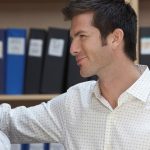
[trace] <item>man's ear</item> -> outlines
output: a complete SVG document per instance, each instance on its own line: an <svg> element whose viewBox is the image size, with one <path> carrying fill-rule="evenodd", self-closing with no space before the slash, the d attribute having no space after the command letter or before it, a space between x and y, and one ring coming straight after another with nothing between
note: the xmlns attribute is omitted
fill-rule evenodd
<svg viewBox="0 0 150 150"><path fill-rule="evenodd" d="M119 45L123 43L124 33L122 29L118 28L114 30L112 34L112 44L113 48L117 48Z"/></svg>

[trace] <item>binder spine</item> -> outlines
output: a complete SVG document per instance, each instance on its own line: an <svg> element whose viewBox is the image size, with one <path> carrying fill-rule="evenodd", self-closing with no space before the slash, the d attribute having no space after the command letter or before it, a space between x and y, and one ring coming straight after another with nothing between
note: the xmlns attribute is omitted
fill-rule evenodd
<svg viewBox="0 0 150 150"><path fill-rule="evenodd" d="M69 31L65 29L51 28L50 27L48 31L47 44L45 56L44 68L42 78L41 93L48 93L46 94L55 93L61 93L65 90L63 89L64 85L64 79L66 68L66 62L68 47L69 35Z"/></svg>
<svg viewBox="0 0 150 150"><path fill-rule="evenodd" d="M5 29L0 29L0 94L5 94L5 63L6 59L5 54L5 44L6 46L5 41L6 43L5 38Z"/></svg>
<svg viewBox="0 0 150 150"><path fill-rule="evenodd" d="M46 31L43 29L30 29L29 34L28 43L27 50L28 48L28 53L26 61L27 61L26 63L25 80L25 84L24 93L29 94L35 94L40 93L41 79L41 77L43 69L43 65L45 49L45 45Z"/></svg>
<svg viewBox="0 0 150 150"><path fill-rule="evenodd" d="M30 145L28 144L21 144L21 150L30 150Z"/></svg>
<svg viewBox="0 0 150 150"><path fill-rule="evenodd" d="M24 29L8 29L6 34L7 36L7 51L6 58L7 56L6 69L6 94L21 94L23 93L24 79L25 60L25 54L26 30Z"/></svg>

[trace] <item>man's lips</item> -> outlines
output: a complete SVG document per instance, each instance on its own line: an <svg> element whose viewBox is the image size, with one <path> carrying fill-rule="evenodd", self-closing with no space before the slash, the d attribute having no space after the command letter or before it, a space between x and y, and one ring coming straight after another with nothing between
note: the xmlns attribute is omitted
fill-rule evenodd
<svg viewBox="0 0 150 150"><path fill-rule="evenodd" d="M77 65L80 65L83 59L87 58L85 55L84 57L76 58Z"/></svg>

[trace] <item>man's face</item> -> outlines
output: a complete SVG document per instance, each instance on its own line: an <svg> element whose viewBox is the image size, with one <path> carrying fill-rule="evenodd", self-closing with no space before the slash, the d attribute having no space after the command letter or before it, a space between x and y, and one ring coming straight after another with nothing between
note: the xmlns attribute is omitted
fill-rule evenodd
<svg viewBox="0 0 150 150"><path fill-rule="evenodd" d="M112 52L109 40L109 35L108 37L106 43L107 41L107 44L103 46L102 45L101 35L98 29L92 25L92 23L93 13L89 12L74 16L71 23L71 29L70 34L72 38L72 41L70 49L71 54L75 56L76 58L77 65L80 67L80 72L81 76L86 77L92 76L93 75L97 75L104 69L109 65L110 65L112 58Z"/></svg>

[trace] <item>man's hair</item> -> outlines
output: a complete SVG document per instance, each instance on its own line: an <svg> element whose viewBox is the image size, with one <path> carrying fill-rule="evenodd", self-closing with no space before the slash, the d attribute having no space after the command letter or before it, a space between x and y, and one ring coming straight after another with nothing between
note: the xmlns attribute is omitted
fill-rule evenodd
<svg viewBox="0 0 150 150"><path fill-rule="evenodd" d="M94 16L93 17L93 25L97 28L98 28L101 34L103 44L106 40L107 36L111 33L117 28L119 28L123 30L124 34L124 51L125 53L128 57L129 58L134 61L136 58L136 45L137 25L137 17L135 12L128 2L127 4L124 0L71 0L68 4L62 11L65 16L66 21L67 20L71 20L74 16L87 12L93 12Z"/></svg>

